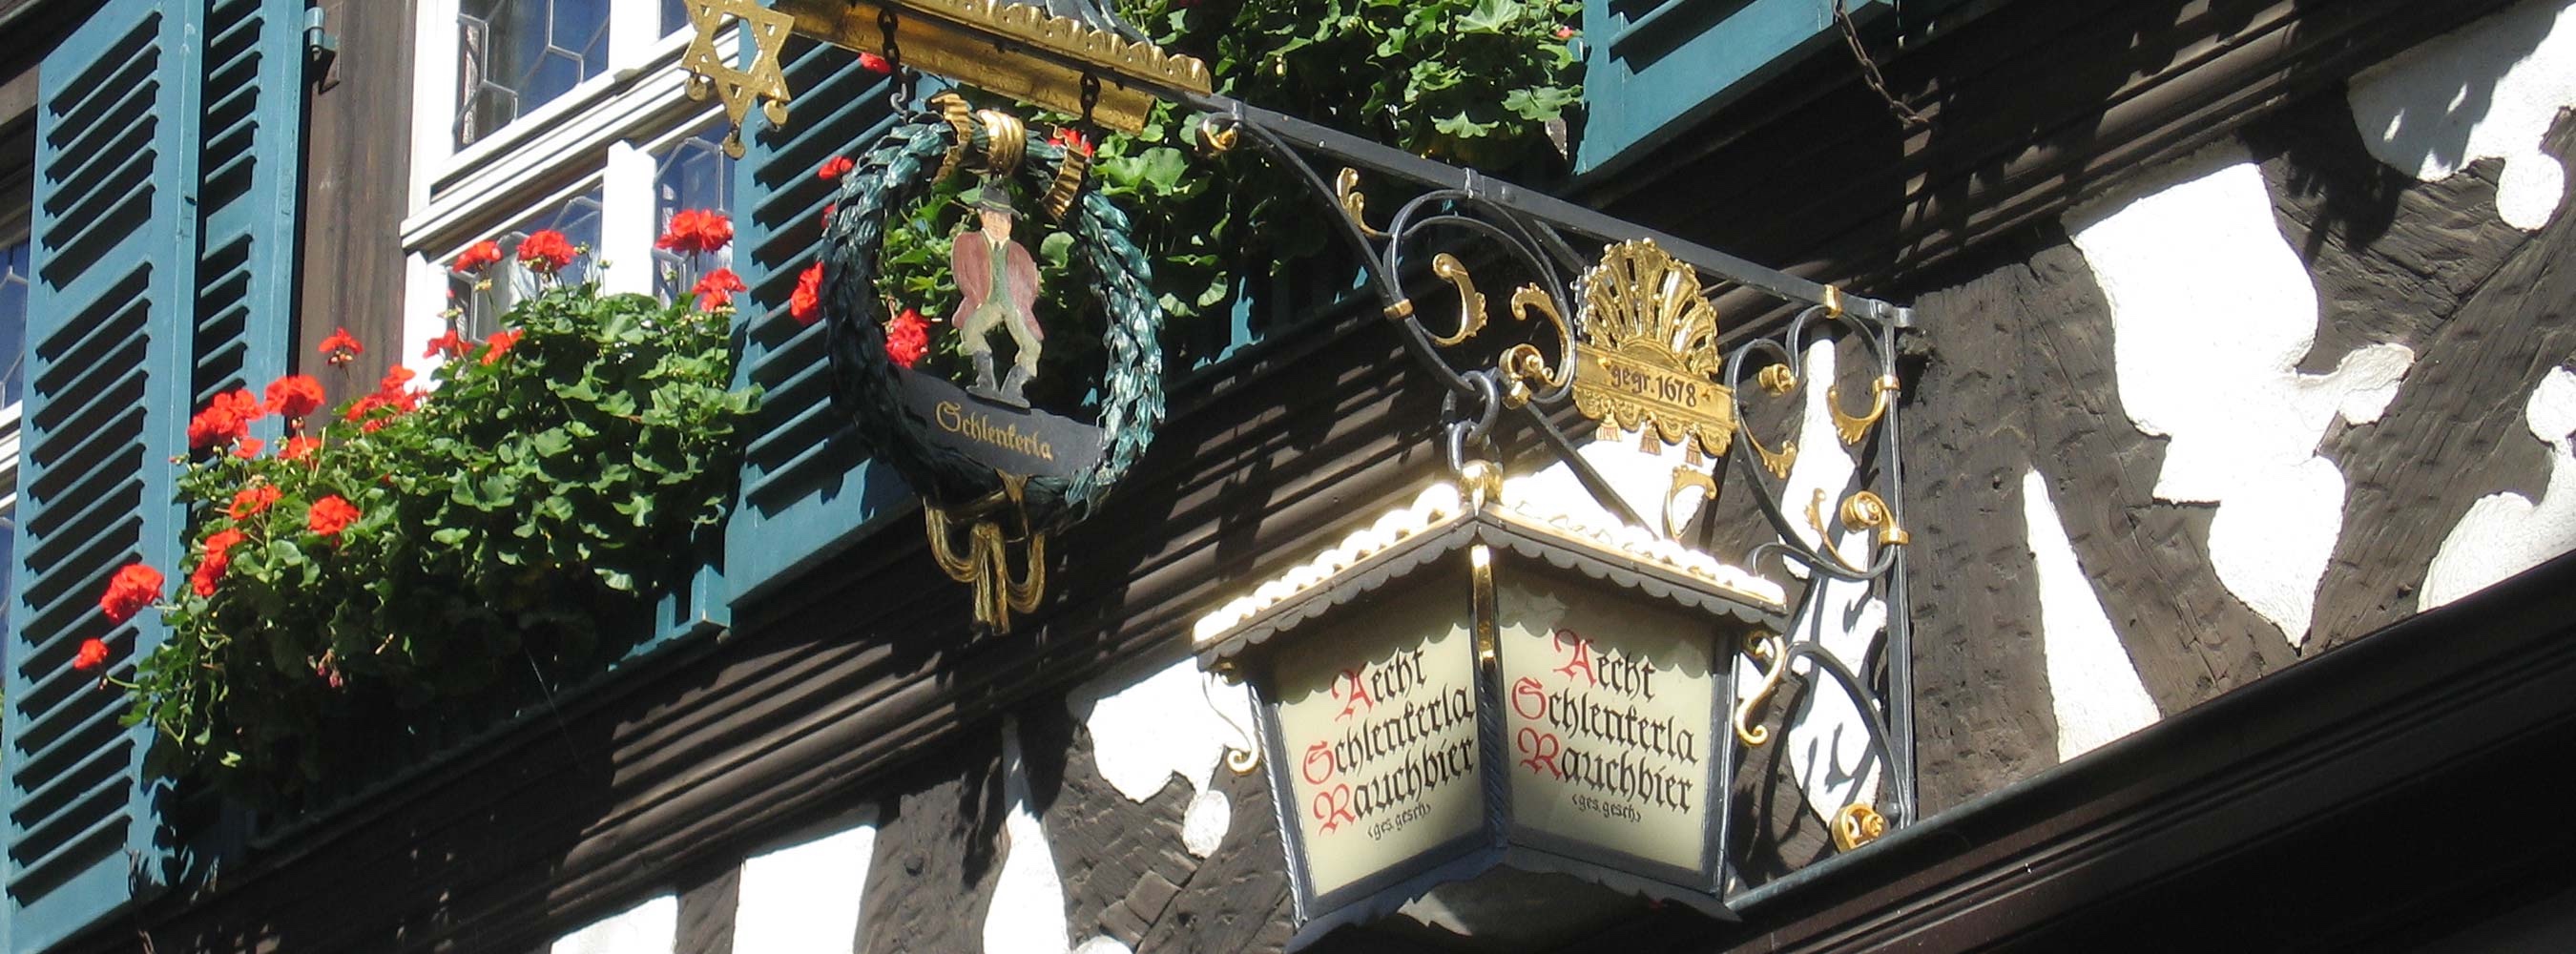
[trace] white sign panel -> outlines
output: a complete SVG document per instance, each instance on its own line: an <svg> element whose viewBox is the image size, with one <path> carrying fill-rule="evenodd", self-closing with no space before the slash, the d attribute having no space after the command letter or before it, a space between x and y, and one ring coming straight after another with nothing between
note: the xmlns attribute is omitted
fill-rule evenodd
<svg viewBox="0 0 2576 954"><path fill-rule="evenodd" d="M1277 716L1287 761L1289 807L1303 835L1312 894L1321 895L1403 862L1480 827L1483 802L1479 785L1472 637L1466 624L1467 592L1461 580L1453 592L1438 586L1378 601L1304 636L1302 647L1281 654L1276 672Z"/></svg>
<svg viewBox="0 0 2576 954"><path fill-rule="evenodd" d="M1560 578L1524 572L1498 575L1499 643L1512 810L1518 825L1692 871L1705 866L1711 797L1712 717L1715 688L1708 652L1716 631L1711 617L1638 601L1637 596L1570 584Z"/></svg>

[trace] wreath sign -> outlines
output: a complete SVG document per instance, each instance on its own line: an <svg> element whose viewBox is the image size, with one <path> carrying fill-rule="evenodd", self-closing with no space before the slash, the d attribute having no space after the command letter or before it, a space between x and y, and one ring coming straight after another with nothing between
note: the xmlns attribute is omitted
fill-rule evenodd
<svg viewBox="0 0 2576 954"><path fill-rule="evenodd" d="M1130 237L1128 217L1099 192L1082 188L1089 156L1051 143L1029 141L1019 120L993 110L973 111L951 92L929 101L940 110L897 125L874 144L841 179L837 207L826 228L823 299L833 399L838 410L852 418L859 438L921 496L934 557L951 577L974 587L976 620L998 632L1008 632L1010 614L1034 612L1044 592L1045 536L1085 517L1146 449L1164 412L1158 332L1163 319L1147 262ZM937 182L962 170L979 172L990 187L1015 178L1073 238L1072 257L1107 315L1103 343L1107 364L1097 428L968 399L953 384L897 366L885 348L886 299L878 292L878 261L887 224L925 196ZM1079 435L1074 442L1097 444L1097 463L1057 473L1012 472L928 409L942 401ZM1008 550L1014 543L1026 547L1021 573L1010 573ZM1087 446L1077 459L1092 460Z"/></svg>

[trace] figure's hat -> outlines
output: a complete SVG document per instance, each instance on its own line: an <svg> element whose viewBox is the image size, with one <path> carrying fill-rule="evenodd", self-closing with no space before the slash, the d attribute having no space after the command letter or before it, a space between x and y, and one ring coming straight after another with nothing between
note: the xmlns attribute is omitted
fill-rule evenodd
<svg viewBox="0 0 2576 954"><path fill-rule="evenodd" d="M1007 188L989 182L960 194L960 199L979 211L999 212L1017 217L1017 210L1012 204Z"/></svg>

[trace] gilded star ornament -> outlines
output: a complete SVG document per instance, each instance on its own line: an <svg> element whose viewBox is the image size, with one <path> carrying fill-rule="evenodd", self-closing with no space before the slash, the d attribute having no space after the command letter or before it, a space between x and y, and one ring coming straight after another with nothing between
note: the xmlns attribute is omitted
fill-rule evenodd
<svg viewBox="0 0 2576 954"><path fill-rule="evenodd" d="M686 0L686 9L696 33L680 64L693 74L686 87L691 98L703 101L712 93L720 94L733 128L722 145L727 155L738 159L744 154L741 129L756 102L772 125L784 125L790 116L787 105L791 98L779 58L795 24L792 16L761 6L757 0ZM752 47L748 69L736 69L716 48L716 36L728 17L740 21Z"/></svg>

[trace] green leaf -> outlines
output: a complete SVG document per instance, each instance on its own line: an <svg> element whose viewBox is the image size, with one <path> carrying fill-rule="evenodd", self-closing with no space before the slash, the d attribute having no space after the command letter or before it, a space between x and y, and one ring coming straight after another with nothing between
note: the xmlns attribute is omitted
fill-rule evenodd
<svg viewBox="0 0 2576 954"><path fill-rule="evenodd" d="M1499 34L1504 32L1522 15L1523 5L1515 0L1478 0L1474 8L1458 18L1457 23L1461 30L1466 33Z"/></svg>

